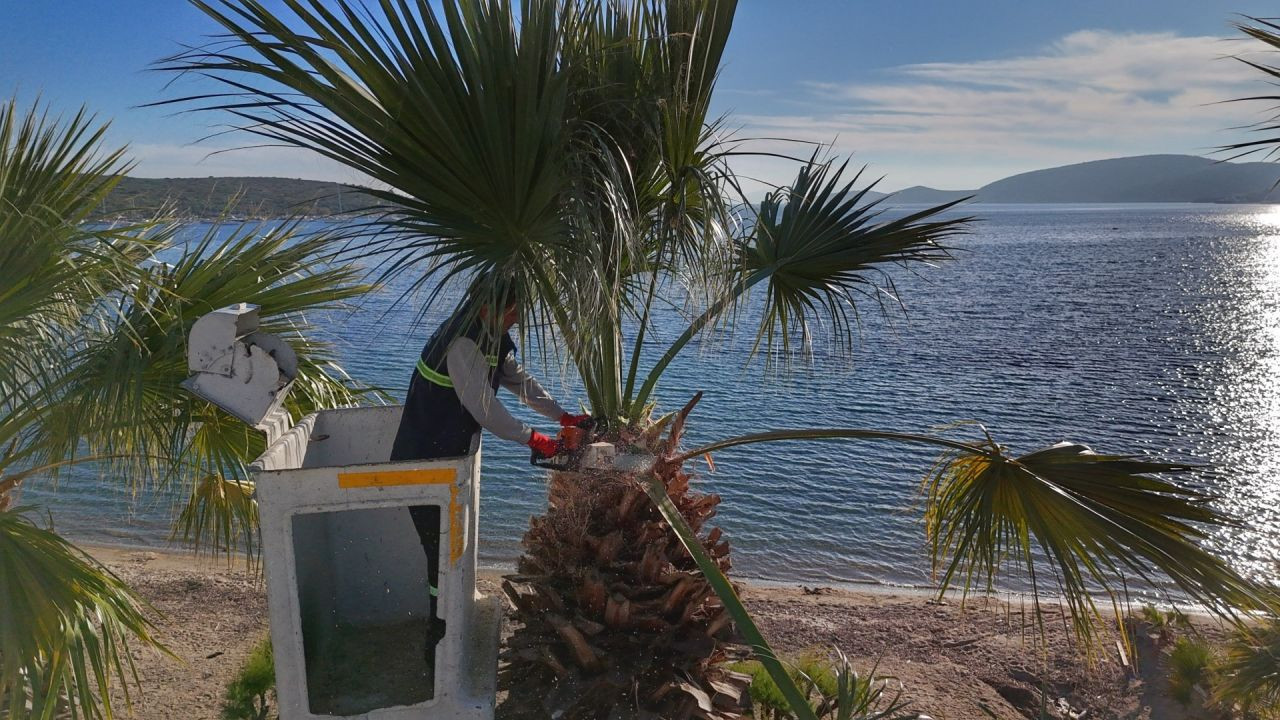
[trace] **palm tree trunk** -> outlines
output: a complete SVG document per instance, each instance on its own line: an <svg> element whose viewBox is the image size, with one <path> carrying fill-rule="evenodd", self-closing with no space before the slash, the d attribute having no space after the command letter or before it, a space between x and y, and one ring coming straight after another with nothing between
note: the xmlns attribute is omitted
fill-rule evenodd
<svg viewBox="0 0 1280 720"><path fill-rule="evenodd" d="M663 463L658 477L642 478L623 473L554 473L550 479L547 514L531 519L517 575L507 578L504 588L521 624L506 646L503 685L517 696L544 696L542 712L571 720L605 717L611 709L623 717L653 713L666 718L740 719L749 678L729 670L726 661L747 656L734 631L732 613L719 598L714 582L730 583L722 574L730 568L729 544L719 529L710 526L720 498L691 490L688 476L674 463ZM701 572L684 544L691 538L702 552L701 560L715 565L714 578ZM678 518L676 526L689 537L680 538L663 513ZM663 498L661 506L645 497L655 492Z"/></svg>

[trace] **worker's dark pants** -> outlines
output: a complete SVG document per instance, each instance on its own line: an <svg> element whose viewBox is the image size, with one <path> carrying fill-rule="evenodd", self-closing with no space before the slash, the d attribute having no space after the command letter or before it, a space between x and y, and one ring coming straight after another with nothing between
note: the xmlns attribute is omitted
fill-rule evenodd
<svg viewBox="0 0 1280 720"><path fill-rule="evenodd" d="M437 610L437 598L434 591L439 587L440 529L440 519L441 507L432 505L409 506L410 514L426 556L428 568L428 582L432 591L430 603L431 617L435 618L439 617Z"/></svg>
<svg viewBox="0 0 1280 720"><path fill-rule="evenodd" d="M390 461L423 460L460 457L469 453L474 435L479 431L479 424L466 412L452 387L443 387L424 379L419 372L413 371L400 423L392 448ZM439 588L441 507L435 506L410 506L409 511L428 561L428 581L432 589ZM430 602L433 634L442 634L443 626L437 611L437 598L433 595ZM495 378L493 385L496 393L497 382Z"/></svg>
<svg viewBox="0 0 1280 720"><path fill-rule="evenodd" d="M403 415L391 453L390 461L425 460L465 456L470 449L473 434L477 428L469 416L454 417L462 412L452 388L444 388L425 382L415 371L410 387ZM432 505L410 506L409 512L426 556L428 568L428 581L432 589L439 588L441 507ZM438 618L437 599L433 594L430 603L432 618Z"/></svg>

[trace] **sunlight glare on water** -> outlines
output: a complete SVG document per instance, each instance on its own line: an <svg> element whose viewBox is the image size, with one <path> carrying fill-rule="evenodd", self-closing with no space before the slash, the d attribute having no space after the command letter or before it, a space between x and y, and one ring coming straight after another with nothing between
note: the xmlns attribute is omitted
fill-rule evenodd
<svg viewBox="0 0 1280 720"><path fill-rule="evenodd" d="M1219 441L1204 443L1203 452L1215 461L1222 478L1213 490L1223 497L1223 505L1247 521L1247 528L1218 533L1214 543L1235 557L1236 563L1258 577L1275 577L1280 556L1280 439L1280 209L1274 208L1244 216L1241 223L1255 234L1217 265L1213 280L1216 292L1205 291L1205 295L1214 299L1204 308L1202 328L1206 339L1217 344L1220 361L1210 365L1216 372L1207 385L1213 389L1203 414L1216 420Z"/></svg>

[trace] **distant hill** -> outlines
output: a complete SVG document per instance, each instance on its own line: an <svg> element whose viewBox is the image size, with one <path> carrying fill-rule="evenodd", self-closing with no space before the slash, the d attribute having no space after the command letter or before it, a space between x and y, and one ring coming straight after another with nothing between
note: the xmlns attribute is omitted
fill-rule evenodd
<svg viewBox="0 0 1280 720"><path fill-rule="evenodd" d="M918 186L892 194L891 202L939 204L973 194L975 202L1000 203L1135 203L1158 202L1249 203L1280 201L1280 189L1272 190L1280 176L1280 164L1261 162L1240 163L1222 162L1188 155L1148 155L1095 161L1023 173L993 182L976 190L947 191Z"/></svg>
<svg viewBox="0 0 1280 720"><path fill-rule="evenodd" d="M956 191L938 190L923 186L914 186L891 194L895 203L941 204L961 199L973 195L975 191Z"/></svg>
<svg viewBox="0 0 1280 720"><path fill-rule="evenodd" d="M1102 160L1022 173L989 184L975 190L939 190L918 185L891 194L890 203L941 204L974 195L974 202L1001 203L1134 203L1159 202L1243 203L1280 202L1280 190L1272 190L1280 176L1280 164L1263 162L1231 163L1184 155L1149 155ZM133 217L147 216L171 201L178 217L213 218L224 212L235 195L239 197L229 214L249 218L280 217L295 214L315 216L341 215L366 208L376 202L357 187L330 182L268 177L222 177L154 179L125 177L104 204L101 215ZM883 197L884 193L868 192L867 199Z"/></svg>
<svg viewBox="0 0 1280 720"><path fill-rule="evenodd" d="M375 201L355 187L329 182L267 177L150 178L124 177L107 199L100 211L100 215L114 217L135 217L148 216L168 204L172 204L174 214L180 217L210 218L218 216L225 211L234 216L250 218L271 218L292 215L328 216L352 212L373 205Z"/></svg>

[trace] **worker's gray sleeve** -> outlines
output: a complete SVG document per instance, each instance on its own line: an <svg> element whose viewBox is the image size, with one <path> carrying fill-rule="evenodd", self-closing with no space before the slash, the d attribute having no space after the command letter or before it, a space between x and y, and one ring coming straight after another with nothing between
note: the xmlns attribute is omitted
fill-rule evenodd
<svg viewBox="0 0 1280 720"><path fill-rule="evenodd" d="M522 402L539 414L557 422L566 412L535 379L522 367L513 354L509 354L501 363L500 384L509 391L517 395Z"/></svg>
<svg viewBox="0 0 1280 720"><path fill-rule="evenodd" d="M485 356L470 338L458 338L451 343L446 358L446 366L449 378L463 406L477 421L480 425L498 437L514 442L527 443L531 437L532 429L515 418L494 396L489 381L489 367Z"/></svg>

